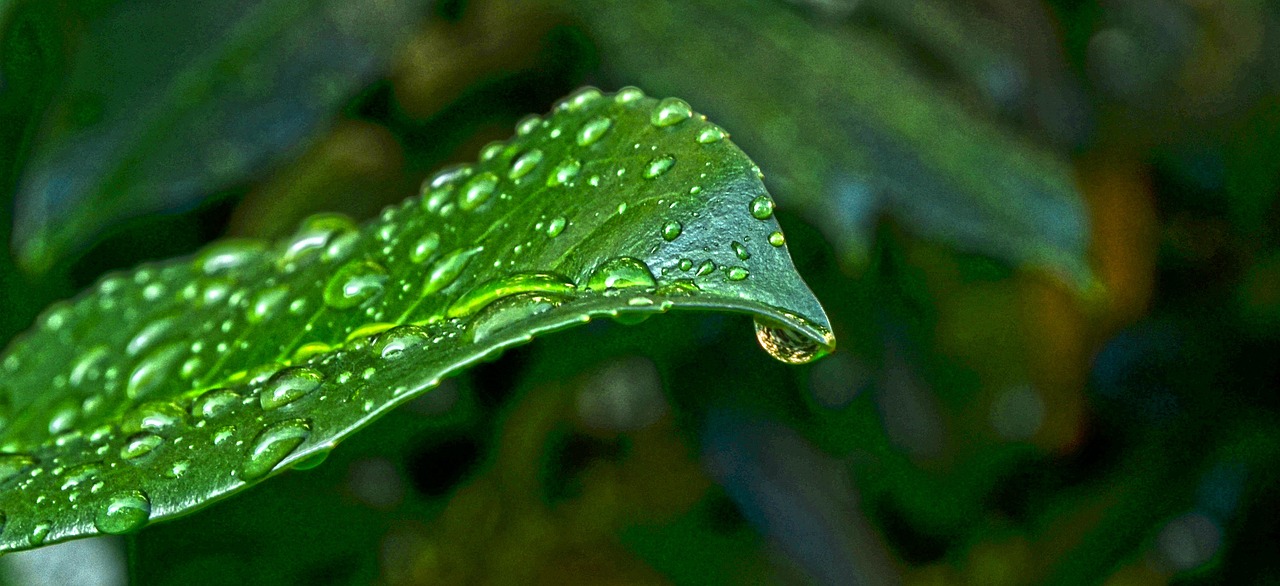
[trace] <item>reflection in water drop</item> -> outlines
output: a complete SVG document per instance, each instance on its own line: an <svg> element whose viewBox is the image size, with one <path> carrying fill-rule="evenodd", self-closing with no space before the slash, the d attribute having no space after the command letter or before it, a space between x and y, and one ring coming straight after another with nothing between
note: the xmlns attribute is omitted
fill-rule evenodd
<svg viewBox="0 0 1280 586"><path fill-rule="evenodd" d="M759 321L755 321L755 328L757 340L763 349L776 359L789 364L802 364L813 361L830 350L801 333L792 329L763 324Z"/></svg>

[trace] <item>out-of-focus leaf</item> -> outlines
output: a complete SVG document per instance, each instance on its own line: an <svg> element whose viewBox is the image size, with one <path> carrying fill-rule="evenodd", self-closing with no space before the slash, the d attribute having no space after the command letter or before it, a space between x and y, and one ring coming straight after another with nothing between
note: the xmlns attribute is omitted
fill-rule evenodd
<svg viewBox="0 0 1280 586"><path fill-rule="evenodd" d="M230 241L212 246L193 259L165 262L109 277L74 302L55 305L9 347L1 360L0 510L5 517L0 549L22 549L82 535L133 532L154 519L172 517L241 489L283 468L323 456L334 444L388 410L434 387L440 379L538 335L609 315L628 322L675 308L729 311L753 315L760 345L786 363L810 360L834 344L823 310L794 270L757 167L724 134L678 99L652 100L633 87L608 97L589 87L561 103L549 117L524 119L512 140L483 148L479 163L444 170L424 186L424 193L359 229L340 216L320 216L304 223L296 235L278 242Z"/></svg>
<svg viewBox="0 0 1280 586"><path fill-rule="evenodd" d="M601 63L612 76L638 80L662 90L691 96L736 130L738 140L763 160L780 199L823 229L847 258L860 259L866 254L877 215L886 212L919 234L1011 263L1046 268L1082 290L1093 282L1085 258L1088 223L1068 166L1061 158L966 110L946 92L917 76L893 48L854 30L824 30L774 3L752 0L738 2L631 0L606 3L578 1L577 12L601 48Z"/></svg>
<svg viewBox="0 0 1280 586"><path fill-rule="evenodd" d="M280 157L318 125L384 64L392 48L410 33L427 0L388 0L374 3L339 0L248 0L169 3L146 0L125 0L91 23L57 100L50 111L23 180L16 207L14 239L20 261L29 269L42 270L82 245L112 222L150 212L179 209Z"/></svg>

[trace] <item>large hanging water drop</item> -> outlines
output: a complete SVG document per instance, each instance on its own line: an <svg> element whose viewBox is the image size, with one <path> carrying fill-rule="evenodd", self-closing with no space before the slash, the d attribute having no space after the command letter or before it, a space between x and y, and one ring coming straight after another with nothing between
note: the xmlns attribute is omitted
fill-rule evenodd
<svg viewBox="0 0 1280 586"><path fill-rule="evenodd" d="M824 354L824 346L799 332L789 328L765 324L757 319L754 324L757 341L763 349L776 359L789 364L801 364L809 362Z"/></svg>

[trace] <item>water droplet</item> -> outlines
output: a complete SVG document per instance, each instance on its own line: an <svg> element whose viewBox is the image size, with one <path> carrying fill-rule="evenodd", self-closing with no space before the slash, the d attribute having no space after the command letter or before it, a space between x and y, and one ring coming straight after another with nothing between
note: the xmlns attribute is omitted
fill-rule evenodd
<svg viewBox="0 0 1280 586"><path fill-rule="evenodd" d="M566 219L562 216L558 216L550 221L547 226L546 231L548 237L554 238L562 233L567 223Z"/></svg>
<svg viewBox="0 0 1280 586"><path fill-rule="evenodd" d="M691 260L686 258L683 258L678 261L678 266L679 270L684 271L688 271L693 268L693 264Z"/></svg>
<svg viewBox="0 0 1280 586"><path fill-rule="evenodd" d="M94 478L101 473L101 462L92 462L78 465L67 470L64 474L64 480L59 490L67 491L77 486Z"/></svg>
<svg viewBox="0 0 1280 586"><path fill-rule="evenodd" d="M722 129L715 125L707 125L700 130L695 140L701 144L709 144L718 142L724 139L726 135Z"/></svg>
<svg viewBox="0 0 1280 586"><path fill-rule="evenodd" d="M173 403L162 401L152 401L140 405L122 417L120 427L126 433L132 433L140 431L148 431L156 433L165 433L177 426L185 424L186 412Z"/></svg>
<svg viewBox="0 0 1280 586"><path fill-rule="evenodd" d="M239 394L232 390L224 388L218 388L204 392L193 401L190 411L192 416L202 419L215 419L229 412L241 402L242 398Z"/></svg>
<svg viewBox="0 0 1280 586"><path fill-rule="evenodd" d="M42 545L47 538L52 528L52 523L48 521L40 521L32 529L28 537L28 544L34 547Z"/></svg>
<svg viewBox="0 0 1280 586"><path fill-rule="evenodd" d="M695 275L700 277L705 276L711 274L715 270L716 266L713 261L708 259L699 265Z"/></svg>
<svg viewBox="0 0 1280 586"><path fill-rule="evenodd" d="M593 87L585 87L576 92L562 103L564 108L571 112L576 112L602 97L601 91Z"/></svg>
<svg viewBox="0 0 1280 586"><path fill-rule="evenodd" d="M221 445L232 437L233 437L237 430L236 426L229 425L219 428L212 437L213 445Z"/></svg>
<svg viewBox="0 0 1280 586"><path fill-rule="evenodd" d="M150 500L144 492L137 490L129 490L113 494L108 499L98 510L94 522L96 528L103 533L112 534L126 534L135 532L145 526L150 518L151 510Z"/></svg>
<svg viewBox="0 0 1280 586"><path fill-rule="evenodd" d="M526 136L536 130L542 123L542 119L538 115L530 114L521 119L516 126L516 134L519 136Z"/></svg>
<svg viewBox="0 0 1280 586"><path fill-rule="evenodd" d="M388 275L383 267L370 261L353 260L343 265L329 280L323 293L323 297L325 304L336 309L344 309L359 306L382 294Z"/></svg>
<svg viewBox="0 0 1280 586"><path fill-rule="evenodd" d="M130 356L135 356L144 350L148 349L158 342L164 339L174 328L177 323L177 317L162 317L151 322L144 326L138 332L126 345L126 353Z"/></svg>
<svg viewBox="0 0 1280 586"><path fill-rule="evenodd" d="M490 161L498 156L507 145L501 141L494 141L487 144L481 149L479 157L482 162Z"/></svg>
<svg viewBox="0 0 1280 586"><path fill-rule="evenodd" d="M163 438L153 433L144 431L133 435L126 439L120 450L119 456L125 460L134 460L142 457L150 453L163 443Z"/></svg>
<svg viewBox="0 0 1280 586"><path fill-rule="evenodd" d="M570 158L563 161L553 169L547 180L547 186L556 186L566 184L574 180L581 170L581 162L576 159Z"/></svg>
<svg viewBox="0 0 1280 586"><path fill-rule="evenodd" d="M661 233L663 239L669 242L673 241L681 235L683 227L679 221L672 220L663 225Z"/></svg>
<svg viewBox="0 0 1280 586"><path fill-rule="evenodd" d="M543 158L543 152L535 148L524 153L515 159L512 163L508 175L511 180L515 181L525 176L540 164Z"/></svg>
<svg viewBox="0 0 1280 586"><path fill-rule="evenodd" d="M476 287L453 303L446 312L447 317L455 318L468 316L475 313L497 300L509 296L528 293L538 293L546 295L568 295L574 293L575 285L566 278L555 274L538 272L539 273L520 273L488 282Z"/></svg>
<svg viewBox="0 0 1280 586"><path fill-rule="evenodd" d="M560 300L534 293L506 297L493 302L476 314L469 325L473 340L477 342L481 342L517 323L560 306Z"/></svg>
<svg viewBox="0 0 1280 586"><path fill-rule="evenodd" d="M262 391L259 398L262 408L269 411L280 408L301 398L313 392L322 385L324 378L320 372L308 367L292 367L284 369L272 376Z"/></svg>
<svg viewBox="0 0 1280 586"><path fill-rule="evenodd" d="M434 294L452 284L462 272L473 256L483 249L478 247L470 249L458 249L446 255L434 265L425 282L423 294L428 295Z"/></svg>
<svg viewBox="0 0 1280 586"><path fill-rule="evenodd" d="M741 281L749 277L749 272L746 268L740 267L732 267L727 270L726 274L729 281Z"/></svg>
<svg viewBox="0 0 1280 586"><path fill-rule="evenodd" d="M353 233L358 229L355 223L345 215L333 213L323 213L308 217L288 241L280 259L280 265L286 265L299 260L323 249L334 237L342 234Z"/></svg>
<svg viewBox="0 0 1280 586"><path fill-rule="evenodd" d="M644 92L639 88L632 86L627 86L620 89L616 94L614 98L615 102L621 104L628 104L639 100L645 97Z"/></svg>
<svg viewBox="0 0 1280 586"><path fill-rule="evenodd" d="M617 207L617 213L620 215L625 213L628 207L627 202L620 202Z"/></svg>
<svg viewBox="0 0 1280 586"><path fill-rule="evenodd" d="M731 248L739 259L745 261L750 259L751 255L744 245L734 240L731 244Z"/></svg>
<svg viewBox="0 0 1280 586"><path fill-rule="evenodd" d="M650 161L644 171L642 176L648 179L653 179L667 172L675 164L675 157L668 155L663 155L655 158Z"/></svg>
<svg viewBox="0 0 1280 586"><path fill-rule="evenodd" d="M126 384L126 392L129 397L135 399L142 399L155 393L174 379L183 359L187 354L186 344L176 341L160 347L143 357L138 363L130 375Z"/></svg>
<svg viewBox="0 0 1280 586"><path fill-rule="evenodd" d="M494 192L498 184L498 177L490 172L485 172L474 177L462 186L458 206L462 211L471 211L487 201Z"/></svg>
<svg viewBox="0 0 1280 586"><path fill-rule="evenodd" d="M679 123L692 117L692 110L688 103L678 98L669 97L661 100L651 113L650 121L653 126L660 127L668 127Z"/></svg>
<svg viewBox="0 0 1280 586"><path fill-rule="evenodd" d="M591 275L588 281L587 289L594 291L608 291L638 287L652 288L656 286L656 281L647 266L640 260L630 257L618 257L605 262L598 266Z"/></svg>
<svg viewBox="0 0 1280 586"><path fill-rule="evenodd" d="M396 359L407 350L426 344L430 337L424 328L414 325L407 325L392 328L379 335L374 347L383 359Z"/></svg>
<svg viewBox="0 0 1280 586"><path fill-rule="evenodd" d="M760 195L752 200L749 206L751 215L757 219L764 220L768 219L773 215L774 205L771 199L766 195Z"/></svg>
<svg viewBox="0 0 1280 586"><path fill-rule="evenodd" d="M789 364L801 364L809 362L819 357L823 346L797 331L789 328L766 325L757 320L754 324L756 335L758 342L763 349L776 359Z"/></svg>
<svg viewBox="0 0 1280 586"><path fill-rule="evenodd" d="M415 263L423 263L432 257L438 249L440 244L440 235L436 232L432 231L423 236L415 243L414 247L410 253L410 260Z"/></svg>
<svg viewBox="0 0 1280 586"><path fill-rule="evenodd" d="M775 247L780 247L785 245L785 238L782 233L778 231L774 231L768 236L768 240L769 244Z"/></svg>
<svg viewBox="0 0 1280 586"><path fill-rule="evenodd" d="M298 347L291 356L291 363L298 364L305 362L315 356L323 354L333 350L331 345L321 342L310 342Z"/></svg>
<svg viewBox="0 0 1280 586"><path fill-rule="evenodd" d="M257 435L244 462L239 471L240 478L247 482L255 480L267 475L309 437L311 431L309 421L304 419L288 419L270 425Z"/></svg>
<svg viewBox="0 0 1280 586"><path fill-rule="evenodd" d="M26 471L35 464L34 460L30 457L24 454L10 453L0 453L0 484Z"/></svg>
<svg viewBox="0 0 1280 586"><path fill-rule="evenodd" d="M611 119L603 116L597 116L590 119L583 124L577 133L576 140L577 144L584 147L592 145L602 138L606 132L610 129L613 123Z"/></svg>
<svg viewBox="0 0 1280 586"><path fill-rule="evenodd" d="M324 449L315 452L298 460L291 468L295 470L303 471L313 469L319 466L326 461L332 450Z"/></svg>
<svg viewBox="0 0 1280 586"><path fill-rule="evenodd" d="M214 275L227 272L247 264L261 257L265 250L265 245L260 241L241 239L230 239L210 245L196 257L195 263L198 269L206 275Z"/></svg>
<svg viewBox="0 0 1280 586"><path fill-rule="evenodd" d="M70 384L77 387L83 385L86 381L95 380L100 377L110 356L109 348L105 345L98 345L84 352L74 364L68 379Z"/></svg>
<svg viewBox="0 0 1280 586"><path fill-rule="evenodd" d="M266 319L273 313L279 310L288 295L289 291L286 286L276 286L261 291L254 297L246 314L246 320L252 324L260 323Z"/></svg>

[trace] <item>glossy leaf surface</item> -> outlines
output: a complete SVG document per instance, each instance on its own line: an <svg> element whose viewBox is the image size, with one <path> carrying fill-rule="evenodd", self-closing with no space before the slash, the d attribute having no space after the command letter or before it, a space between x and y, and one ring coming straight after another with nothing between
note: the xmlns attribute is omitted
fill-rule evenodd
<svg viewBox="0 0 1280 586"><path fill-rule="evenodd" d="M753 315L761 345L780 360L803 363L834 344L824 313L793 267L757 167L714 126L677 99L655 100L632 88L607 96L589 87L563 101L548 116L525 119L512 140L483 148L479 163L446 169L424 184L422 193L360 228L338 215L317 215L281 242L226 241L195 256L109 276L76 300L53 306L5 351L1 364L0 509L5 520L0 547L10 551L97 532L126 533L237 491L291 465L316 461L340 440L382 413L436 386L441 379L534 336L607 316L626 322L674 309L722 310Z"/></svg>

